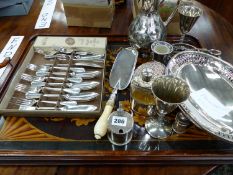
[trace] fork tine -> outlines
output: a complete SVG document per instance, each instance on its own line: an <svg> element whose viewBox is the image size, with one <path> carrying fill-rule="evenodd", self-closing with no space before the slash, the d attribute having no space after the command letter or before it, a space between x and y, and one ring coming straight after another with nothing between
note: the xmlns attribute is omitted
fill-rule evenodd
<svg viewBox="0 0 233 175"><path fill-rule="evenodd" d="M27 69L34 71L36 71L38 68L38 66L34 64L29 64L27 67Z"/></svg>
<svg viewBox="0 0 233 175"><path fill-rule="evenodd" d="M26 81L31 82L34 80L39 79L37 81L41 80L39 81L45 81L43 80L47 78L48 77L40 76L34 76L27 74L23 73L21 76L21 79Z"/></svg>
<svg viewBox="0 0 233 175"><path fill-rule="evenodd" d="M29 105L33 103L31 102L20 102L10 101L9 104L20 105Z"/></svg>
<svg viewBox="0 0 233 175"><path fill-rule="evenodd" d="M18 83L15 88L22 88L26 89L28 86L27 85Z"/></svg>
<svg viewBox="0 0 233 175"><path fill-rule="evenodd" d="M27 74L23 73L25 74L22 74L22 76L30 78L33 78L34 76Z"/></svg>
<svg viewBox="0 0 233 175"><path fill-rule="evenodd" d="M26 93L29 89L30 87L24 84L20 84L20 83L16 85L15 90L21 92Z"/></svg>
<svg viewBox="0 0 233 175"><path fill-rule="evenodd" d="M15 97L12 97L9 102L10 104L21 105L30 105L35 103L36 101L32 99L27 99Z"/></svg>
<svg viewBox="0 0 233 175"><path fill-rule="evenodd" d="M27 70L28 69L32 71L37 71L41 69L43 70L46 69L46 70L50 68L51 68L52 65L50 64L42 65L30 64L27 66Z"/></svg>
<svg viewBox="0 0 233 175"><path fill-rule="evenodd" d="M25 93L31 91L40 91L41 89L41 87L33 86L34 85L30 85L20 84L20 83L16 85L15 90L16 91Z"/></svg>
<svg viewBox="0 0 233 175"><path fill-rule="evenodd" d="M12 97L11 100L13 100L17 102L22 102L29 101L33 101L30 99L28 99L16 97Z"/></svg>
<svg viewBox="0 0 233 175"><path fill-rule="evenodd" d="M35 78L31 75L23 73L21 76L21 79L27 81L31 81Z"/></svg>
<svg viewBox="0 0 233 175"><path fill-rule="evenodd" d="M18 87L27 87L27 85L19 83L15 86Z"/></svg>

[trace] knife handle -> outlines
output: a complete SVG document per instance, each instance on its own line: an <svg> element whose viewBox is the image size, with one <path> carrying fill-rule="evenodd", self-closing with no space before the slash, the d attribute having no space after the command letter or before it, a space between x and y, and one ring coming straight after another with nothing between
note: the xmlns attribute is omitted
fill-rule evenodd
<svg viewBox="0 0 233 175"><path fill-rule="evenodd" d="M96 139L101 139L107 132L107 122L108 118L112 111L115 103L116 93L112 93L109 99L106 104L106 105L102 114L95 125L94 130L94 134Z"/></svg>

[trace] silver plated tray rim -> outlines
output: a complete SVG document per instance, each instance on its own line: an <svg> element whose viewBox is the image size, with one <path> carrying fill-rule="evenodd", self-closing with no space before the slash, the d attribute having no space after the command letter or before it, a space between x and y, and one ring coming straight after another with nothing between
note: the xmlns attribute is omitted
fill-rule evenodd
<svg viewBox="0 0 233 175"><path fill-rule="evenodd" d="M212 134L218 137L228 141L233 142L233 127L230 131L230 129L226 129L223 125L222 129L218 123L210 122L206 116L199 110L194 107L192 103L188 100L187 101L180 105L179 106L179 107L188 117L194 124ZM219 58L209 54L203 52L197 51L184 51L176 54L172 57L167 66L166 69L165 73L168 75L171 75L176 76L180 69L182 69L183 65L177 72L172 72L171 69L173 65L171 64L174 63L175 59L181 55L188 54L200 54L206 56L204 57L209 57L217 61L221 62L233 70L233 66L229 63ZM231 82L233 82L233 72L230 72L232 77L229 77ZM197 120L198 118L199 122Z"/></svg>

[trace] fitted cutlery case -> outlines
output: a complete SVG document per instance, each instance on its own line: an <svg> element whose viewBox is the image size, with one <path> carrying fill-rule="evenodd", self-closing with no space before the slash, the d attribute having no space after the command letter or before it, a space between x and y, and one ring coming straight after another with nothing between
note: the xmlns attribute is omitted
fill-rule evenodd
<svg viewBox="0 0 233 175"><path fill-rule="evenodd" d="M28 48L27 52L24 57L22 62L8 86L7 90L0 104L0 114L7 116L38 117L98 117L102 110L101 106L103 90L103 86L105 67L106 51L107 39L104 37L70 37L48 36L38 36Z"/></svg>

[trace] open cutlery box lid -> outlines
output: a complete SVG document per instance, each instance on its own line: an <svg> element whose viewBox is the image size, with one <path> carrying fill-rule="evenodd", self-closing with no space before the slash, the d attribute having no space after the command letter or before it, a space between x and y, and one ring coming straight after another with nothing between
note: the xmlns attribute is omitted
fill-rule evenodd
<svg viewBox="0 0 233 175"><path fill-rule="evenodd" d="M103 88L105 66L107 38L103 37L71 37L49 36L38 36L28 49L27 54L23 57L23 62L16 72L8 87L6 92L0 104L0 114L6 116L33 117L98 117L102 111L101 105L104 86Z"/></svg>

